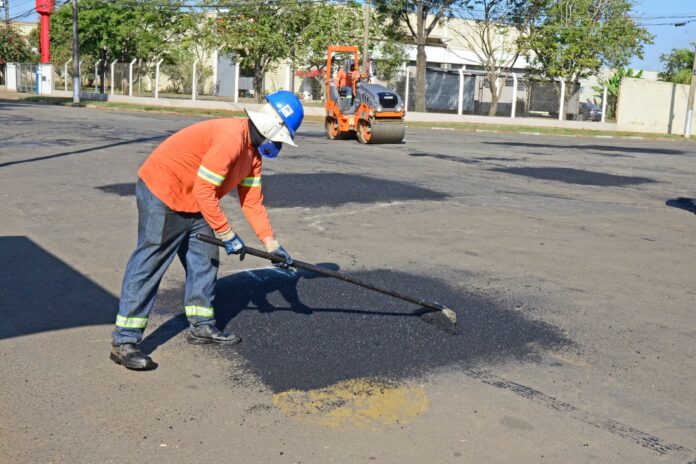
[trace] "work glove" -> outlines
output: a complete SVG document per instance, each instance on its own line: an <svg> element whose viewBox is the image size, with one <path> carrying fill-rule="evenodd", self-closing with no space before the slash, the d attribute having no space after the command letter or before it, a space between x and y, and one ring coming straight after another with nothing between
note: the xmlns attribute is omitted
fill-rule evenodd
<svg viewBox="0 0 696 464"><path fill-rule="evenodd" d="M281 262L273 262L273 266L281 268L286 269L294 262L292 258L287 251L280 245L278 241L274 239L270 241L265 244L267 251L282 258L285 261Z"/></svg>
<svg viewBox="0 0 696 464"><path fill-rule="evenodd" d="M227 255L236 254L240 255L240 261L244 260L246 252L246 247L244 242L231 228L227 231L219 235L222 241L223 239L225 250Z"/></svg>

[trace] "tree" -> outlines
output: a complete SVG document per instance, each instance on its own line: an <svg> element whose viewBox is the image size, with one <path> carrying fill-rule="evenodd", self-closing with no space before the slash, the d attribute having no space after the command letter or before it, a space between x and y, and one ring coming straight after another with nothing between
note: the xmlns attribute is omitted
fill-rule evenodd
<svg viewBox="0 0 696 464"><path fill-rule="evenodd" d="M506 79L518 60L521 52L519 37L526 31L529 21L533 18L532 9L527 0L474 0L467 3L465 11L471 20L467 21L465 30L451 29L467 46L475 55L480 65L486 72L485 78L491 94L491 105L489 111L489 116L496 116L498 102L504 89L504 85L498 86L499 79Z"/></svg>
<svg viewBox="0 0 696 464"><path fill-rule="evenodd" d="M28 41L23 37L12 27L0 26L0 64L4 64L10 62L21 62L36 61L38 57L35 52L32 51Z"/></svg>
<svg viewBox="0 0 696 464"><path fill-rule="evenodd" d="M315 69L319 71L317 75L317 82L321 84L325 76L326 55L328 46L334 44L351 44L357 42L356 26L361 20L361 11L355 3L349 3L345 5L338 5L327 3L310 4L306 3L298 15L293 15L292 20L299 40L292 45L290 58L293 63L308 70Z"/></svg>
<svg viewBox="0 0 696 464"><path fill-rule="evenodd" d="M256 102L261 102L263 97L263 82L265 74L282 59L292 56L294 45L298 43L299 33L296 22L291 19L305 6L296 1L279 3L273 2L241 3L231 0L222 0L215 3L223 8L216 17L212 18L213 42L224 52L237 56L237 65L253 71L253 85Z"/></svg>
<svg viewBox="0 0 696 464"><path fill-rule="evenodd" d="M660 80L678 84L691 84L693 62L694 58L694 53L693 49L681 48L682 49L673 48L670 53L661 55L660 60L664 66L664 71L657 74ZM696 42L692 45L696 48Z"/></svg>
<svg viewBox="0 0 696 464"><path fill-rule="evenodd" d="M466 3L466 0L375 0L378 10L388 23L386 27L391 27L394 33L410 35L417 47L416 74L415 111L425 111L425 90L427 58L425 49L428 37L441 20L451 14L453 9Z"/></svg>
<svg viewBox="0 0 696 464"><path fill-rule="evenodd" d="M560 78L571 84L571 88L577 87L581 79L597 74L602 66L613 68L624 68L633 56L642 57L643 45L652 41L652 36L631 17L632 0L531 0L540 13L537 20L530 25L529 33L520 38L520 44L526 51L533 75L548 79ZM565 97L567 103L573 92L567 92Z"/></svg>
<svg viewBox="0 0 696 464"><path fill-rule="evenodd" d="M309 15L303 18L297 17L303 25L299 37L299 42L294 49L293 60L301 61L309 69L315 68L320 71L319 76L324 75L328 45L358 45L362 40L362 31L355 27L363 21L363 8L355 3L349 3L345 5L317 4L307 5ZM405 59L403 45L395 40L393 36L385 33L383 25L379 20L375 11L371 10L368 53L374 60L378 68L380 77L387 80L392 77L396 70L401 68ZM310 22L305 18L311 18Z"/></svg>
<svg viewBox="0 0 696 464"><path fill-rule="evenodd" d="M134 59L148 60L157 57L165 58L176 52L177 46L187 31L184 20L188 17L183 0L154 0L140 1L118 0L80 0L79 17L79 45L86 69L92 69L94 63L101 59L102 71L112 60L127 61ZM52 18L51 35L52 62L57 63L64 63L72 57L72 12L70 4L67 2L58 8Z"/></svg>

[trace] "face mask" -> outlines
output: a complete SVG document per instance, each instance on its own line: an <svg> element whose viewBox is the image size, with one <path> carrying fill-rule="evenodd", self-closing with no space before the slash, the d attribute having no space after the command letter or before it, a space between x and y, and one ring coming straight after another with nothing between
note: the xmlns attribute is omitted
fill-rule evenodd
<svg viewBox="0 0 696 464"><path fill-rule="evenodd" d="M260 145L257 150L261 156L272 159L277 157L282 147L282 142L275 142L269 141Z"/></svg>

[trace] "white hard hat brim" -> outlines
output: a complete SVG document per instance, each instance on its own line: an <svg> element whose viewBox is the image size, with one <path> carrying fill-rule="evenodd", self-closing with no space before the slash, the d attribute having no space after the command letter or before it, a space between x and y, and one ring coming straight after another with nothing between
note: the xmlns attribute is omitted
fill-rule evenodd
<svg viewBox="0 0 696 464"><path fill-rule="evenodd" d="M282 123L282 121L279 116L256 111L245 109L246 114L262 135L271 141L285 143L294 147L297 147L288 129Z"/></svg>

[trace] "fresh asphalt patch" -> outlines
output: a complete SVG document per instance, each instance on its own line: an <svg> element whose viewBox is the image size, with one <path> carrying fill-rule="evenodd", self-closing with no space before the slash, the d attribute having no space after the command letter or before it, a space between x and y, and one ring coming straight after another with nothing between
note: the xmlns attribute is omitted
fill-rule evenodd
<svg viewBox="0 0 696 464"><path fill-rule="evenodd" d="M608 187L633 185L657 182L653 179L634 176L623 176L579 169L552 167L501 167L490 169L493 171L528 177L537 179L561 182L571 184Z"/></svg>
<svg viewBox="0 0 696 464"><path fill-rule="evenodd" d="M308 273L263 268L235 273L218 280L215 305L217 324L243 337L243 343L231 349L245 357L250 369L275 392L292 389L307 390L329 386L343 380L366 377L394 381L418 377L433 370L446 367L461 368L481 367L509 359L530 359L541 349L558 349L572 343L555 328L545 323L532 320L500 301L452 286L440 279L381 269L350 274L378 285L444 304L458 312L457 334L448 333L421 320L422 309L414 305L332 279ZM156 312L176 315L147 337L143 346L150 351L186 328L187 322L182 313L182 294L181 290L164 292L159 296ZM231 352L212 347L223 354Z"/></svg>

